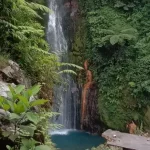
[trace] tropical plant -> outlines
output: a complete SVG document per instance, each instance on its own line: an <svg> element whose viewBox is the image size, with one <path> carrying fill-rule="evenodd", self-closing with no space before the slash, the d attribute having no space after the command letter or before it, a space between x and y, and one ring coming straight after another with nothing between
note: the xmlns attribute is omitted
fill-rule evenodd
<svg viewBox="0 0 150 150"><path fill-rule="evenodd" d="M40 89L40 85L36 85L28 89L26 89L23 85L19 85L15 87L9 87L10 91L7 98L3 97L0 97L0 107L6 111L8 115L4 116L3 120L8 123L7 124L8 128L6 128L2 126L1 131L1 138L5 138L13 142L13 146L9 145L7 145L8 150L30 150L28 149L35 150L45 150L53 148L53 146L49 139L48 134L48 129L50 128L49 123L49 118L55 116L53 115L57 115L57 113L48 112L44 110L41 106L47 102L48 102L48 100L40 99L35 99L36 94L38 93Z"/></svg>
<svg viewBox="0 0 150 150"><path fill-rule="evenodd" d="M104 36L101 40L102 46L109 43L112 45L119 44L117 45L122 45L129 41L137 39L136 38L136 36L137 30L136 30L132 28L128 29L126 29L122 30L117 33L115 31L111 30L101 29L100 34L103 34Z"/></svg>
<svg viewBox="0 0 150 150"><path fill-rule="evenodd" d="M150 55L149 50L150 46L149 41L150 26L150 22L148 19L150 7L150 2L146 0L133 0L135 1L127 0L96 0L90 1L80 0L81 5L84 18L84 27L86 31L85 46L86 46L84 56L80 56L87 58L91 64L90 69L93 74L95 82L98 87L98 103L99 108L100 118L105 124L111 128L119 130L126 130L125 127L126 123L133 119L137 121L139 125L142 121L145 129L146 125L144 122L149 122L149 120L145 120L144 116L150 104L149 95L150 97L150 84L149 79Z"/></svg>
<svg viewBox="0 0 150 150"><path fill-rule="evenodd" d="M0 11L0 51L9 53L11 58L18 62L21 66L26 72L31 79L33 84L39 82L46 86L47 88L52 89L54 85L60 82L59 73L68 73L77 74L71 69L67 69L67 67L61 67L65 65L59 62L56 55L49 52L49 46L45 39L45 35L44 28L41 24L41 21L43 25L43 17L44 19L43 13L51 13L50 9L38 3L38 2L43 3L38 0L29 1L25 0L8 0L0 2L0 7L2 8ZM74 66L70 64L72 67L78 67L74 65Z"/></svg>
<svg viewBox="0 0 150 150"><path fill-rule="evenodd" d="M20 0L8 0L4 1L0 1L0 52L4 52L10 54L10 58L18 62L21 66L26 72L28 76L32 79L32 83L34 84L38 82L42 83L47 85L47 87L52 88L53 84L57 82L58 80L58 74L57 76L58 69L60 65L58 62L57 56L48 52L49 50L49 46L45 39L45 36L44 27L41 25L44 24L44 17L46 13L51 13L50 9L43 5L38 3L39 0L34 1ZM40 3L42 3L41 0Z"/></svg>

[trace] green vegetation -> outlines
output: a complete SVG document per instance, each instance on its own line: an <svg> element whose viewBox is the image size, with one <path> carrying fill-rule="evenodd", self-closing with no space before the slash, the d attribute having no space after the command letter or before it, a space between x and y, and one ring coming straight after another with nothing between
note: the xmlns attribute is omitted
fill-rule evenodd
<svg viewBox="0 0 150 150"><path fill-rule="evenodd" d="M1 120L3 120L1 123L0 140L5 139L5 144L8 144L3 146L2 145L3 148L7 147L8 150L41 150L54 149L53 145L50 141L48 133L48 129L53 125L49 123L49 118L55 115L56 115L56 113L48 112L43 108L42 109L42 105L49 101L48 100L40 99L35 99L34 97L40 90L40 85L38 85L34 86L29 89L25 90L25 86L21 85L19 85L15 87L9 87L10 91L8 94L8 98L0 97L0 107L6 111L6 115L1 116Z"/></svg>
<svg viewBox="0 0 150 150"><path fill-rule="evenodd" d="M54 85L61 83L60 74L65 73L77 74L71 68L81 69L83 68L73 64L67 63L60 63L56 55L51 53L47 42L45 39L45 28L43 27L44 19L48 13L52 13L50 9L44 6L46 2L43 0L1 0L0 3L0 70L7 66L8 60L11 59L18 63L25 72L28 78L31 78L32 85L39 83L43 86L34 86L29 89L25 89L23 85L18 86L14 88L10 86L10 93L8 94L8 98L0 97L0 110L4 111L8 115L0 117L2 124L0 128L0 140L4 141L3 149L6 149L6 144L8 150L47 150L54 149L54 147L50 140L48 133L49 126L53 125L49 123L49 118L50 118L57 114L51 112L47 112L47 110L51 111L50 110L51 105L47 105L47 102L52 99L52 92ZM39 97L44 97L49 100L38 99L36 100L32 99L37 93ZM54 127L60 127L55 125L54 125ZM5 129L5 125L7 126Z"/></svg>
<svg viewBox="0 0 150 150"><path fill-rule="evenodd" d="M44 28L40 23L43 19L43 13L50 13L51 11L46 7L37 3L39 2L41 3L43 1L33 1L29 2L26 0L6 0L0 2L0 52L4 52L10 54L11 58L19 63L24 70L25 68L27 73L31 78L33 83L37 83L37 82L49 84L46 86L52 87L54 82L57 82L58 76L56 72L57 72L58 68L60 65L57 60L56 56L48 53L49 49L49 47L47 43L44 38L45 38Z"/></svg>
<svg viewBox="0 0 150 150"><path fill-rule="evenodd" d="M111 128L121 130L125 130L127 121L128 122L131 120L136 120L139 124L142 122L144 123L144 127L146 127L145 120L144 120L150 101L149 97L150 93L150 79L149 75L150 61L149 43L150 27L150 23L148 19L149 15L150 7L150 2L145 0L136 0L132 1L128 0L107 0L109 1L97 0L92 1L90 0L80 0L81 10L82 8L82 14L85 18L86 36L86 48L85 57L89 59L94 76L94 78L98 86L99 92L99 112L101 116L101 120L107 125Z"/></svg>
<svg viewBox="0 0 150 150"><path fill-rule="evenodd" d="M11 59L20 64L23 70L25 70L28 78L31 78L32 84L41 83L42 87L38 86L34 86L29 89L25 90L25 87L21 85L14 88L10 87L10 92L8 98L0 97L0 108L6 111L7 115L0 118L2 123L1 126L0 136L0 140L4 141L3 149L6 149L6 144L8 150L41 150L54 149L54 147L50 140L48 133L48 129L52 124L49 123L49 118L57 114L51 112L47 112L44 108L43 104L44 104L52 98L49 96L49 100L45 100L41 99L35 100L31 99L41 90L46 89L46 91L51 91L54 85L60 82L59 75L58 71L59 71L62 64L58 62L57 56L49 52L49 46L45 39L45 28L41 25L44 24L44 18L47 13L51 13L51 10L45 6L44 7L45 1L43 0L2 0L0 3L0 69L6 67L9 59ZM45 91L41 91L40 97L44 97Z"/></svg>
<svg viewBox="0 0 150 150"><path fill-rule="evenodd" d="M126 125L129 121L134 120L143 125L145 129L150 129L150 118L149 114L150 108L150 47L149 41L150 37L150 23L149 19L150 9L150 4L149 0L80 0L81 13L83 18L79 18L72 48L72 52L70 55L72 62L80 65L83 64L84 59L88 59L90 65L90 69L93 73L95 82L99 88L98 99L99 111L102 121L110 128L121 130L125 130ZM9 58L18 62L23 69L32 80L32 84L40 83L48 89L52 89L54 85L60 82L59 74L64 73L71 73L76 74L70 67L81 69L81 67L72 64L62 63L58 62L57 56L49 52L49 46L45 39L45 34L43 25L46 14L52 12L48 8L44 6L45 0L0 0L0 69L6 66ZM10 150L26 150L30 149L39 150L46 150L54 147L49 142L49 138L47 133L48 125L48 118L55 114L45 111L41 105L45 104L48 100L38 100L30 101L31 97L39 92L41 86L35 86L30 89L25 90L25 86L18 86L14 88L10 87L9 99L0 97L0 107L8 112L9 115L2 118L4 122L12 125L15 129L7 131L1 129L0 137L12 142L14 144L6 147ZM63 69L67 65L68 70ZM36 138L40 136L42 141Z"/></svg>

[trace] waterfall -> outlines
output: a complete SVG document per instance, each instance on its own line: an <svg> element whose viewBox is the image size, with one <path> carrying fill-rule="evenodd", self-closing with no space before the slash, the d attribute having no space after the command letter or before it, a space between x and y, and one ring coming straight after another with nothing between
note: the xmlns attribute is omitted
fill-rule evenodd
<svg viewBox="0 0 150 150"><path fill-rule="evenodd" d="M54 102L53 106L54 110L55 111L60 113L60 116L56 117L54 122L60 124L64 125L64 129L75 129L77 125L78 111L78 98L79 94L77 86L71 76L67 74L67 75L61 75L63 83L59 86L55 87L54 94ZM63 18L62 13L63 15L63 11L60 6L63 6L62 1L63 0L49 0L49 7L52 11L52 12L49 16L48 22L47 33L47 38L48 42L51 47L51 52L55 53L59 58L59 60L64 62L68 62L69 58L68 57L68 47L67 42L64 35L63 30L62 24Z"/></svg>

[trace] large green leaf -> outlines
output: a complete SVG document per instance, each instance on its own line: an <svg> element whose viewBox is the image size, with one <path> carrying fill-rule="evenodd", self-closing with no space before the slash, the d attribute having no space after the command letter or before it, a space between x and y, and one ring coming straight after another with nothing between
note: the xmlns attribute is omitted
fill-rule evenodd
<svg viewBox="0 0 150 150"><path fill-rule="evenodd" d="M30 139L22 139L22 141L21 141L23 145L27 147L28 146L30 141L28 140Z"/></svg>
<svg viewBox="0 0 150 150"><path fill-rule="evenodd" d="M25 112L27 109L27 107L21 102L16 103L18 104L14 104L14 113L20 114L21 113Z"/></svg>
<svg viewBox="0 0 150 150"><path fill-rule="evenodd" d="M118 43L119 39L119 36L118 35L114 35L110 38L110 42L113 46L114 45L117 43Z"/></svg>
<svg viewBox="0 0 150 150"><path fill-rule="evenodd" d="M30 102L30 106L32 107L42 105L49 101L49 100L48 100L41 99L37 100Z"/></svg>
<svg viewBox="0 0 150 150"><path fill-rule="evenodd" d="M31 138L32 139L22 139L22 147L27 148L29 150L29 149L33 149L34 148L36 143L38 142L36 141L35 140Z"/></svg>
<svg viewBox="0 0 150 150"><path fill-rule="evenodd" d="M39 145L41 146L36 146L35 150L50 150L50 147L46 145Z"/></svg>
<svg viewBox="0 0 150 150"><path fill-rule="evenodd" d="M0 96L0 106L1 106L4 100L4 98Z"/></svg>
<svg viewBox="0 0 150 150"><path fill-rule="evenodd" d="M20 119L20 116L15 113L10 113L9 118L11 120L16 120Z"/></svg>
<svg viewBox="0 0 150 150"><path fill-rule="evenodd" d="M4 137L9 137L10 133L11 134L13 133L9 131L3 131L2 134Z"/></svg>
<svg viewBox="0 0 150 150"><path fill-rule="evenodd" d="M14 141L18 138L18 134L14 134L14 131L9 130L11 131L6 131L2 132L2 134L3 136L8 138L12 141Z"/></svg>
<svg viewBox="0 0 150 150"><path fill-rule="evenodd" d="M18 95L18 99L27 107L29 107L29 103L28 99L24 96L20 95Z"/></svg>
<svg viewBox="0 0 150 150"><path fill-rule="evenodd" d="M18 137L20 135L16 134L11 134L8 138L12 141L14 142Z"/></svg>
<svg viewBox="0 0 150 150"><path fill-rule="evenodd" d="M31 96L33 96L37 94L40 90L41 89L41 85L37 85L33 86L30 90L31 92Z"/></svg>
<svg viewBox="0 0 150 150"><path fill-rule="evenodd" d="M4 103L2 106L2 108L6 111L7 111L11 108L10 107L9 105Z"/></svg>
<svg viewBox="0 0 150 150"><path fill-rule="evenodd" d="M16 100L17 96L17 95L13 87L9 86L10 93L9 91L8 93L8 97L12 99L14 102Z"/></svg>
<svg viewBox="0 0 150 150"><path fill-rule="evenodd" d="M20 129L24 131L29 133L29 135L33 137L34 133L34 132L36 129L36 127L35 126L31 126L30 124L30 126L20 125Z"/></svg>
<svg viewBox="0 0 150 150"><path fill-rule="evenodd" d="M7 103L10 107L12 112L14 112L14 103L12 101L8 100L6 101Z"/></svg>
<svg viewBox="0 0 150 150"><path fill-rule="evenodd" d="M26 99L30 99L31 96L29 95L31 92L29 94L29 88L27 91L23 91L22 94Z"/></svg>
<svg viewBox="0 0 150 150"><path fill-rule="evenodd" d="M23 85L18 85L18 86L14 88L14 91L17 93L15 94L20 94L25 88L25 86Z"/></svg>
<svg viewBox="0 0 150 150"><path fill-rule="evenodd" d="M30 99L30 97L35 95L39 92L41 88L40 89L41 85L36 85L34 86L29 89L25 91L23 91L23 94L25 98Z"/></svg>
<svg viewBox="0 0 150 150"><path fill-rule="evenodd" d="M20 147L20 150L29 150L27 146L26 148L24 145Z"/></svg>
<svg viewBox="0 0 150 150"><path fill-rule="evenodd" d="M39 115L35 113L29 112L27 112L26 115L27 119L34 123L35 124L37 124L40 120Z"/></svg>

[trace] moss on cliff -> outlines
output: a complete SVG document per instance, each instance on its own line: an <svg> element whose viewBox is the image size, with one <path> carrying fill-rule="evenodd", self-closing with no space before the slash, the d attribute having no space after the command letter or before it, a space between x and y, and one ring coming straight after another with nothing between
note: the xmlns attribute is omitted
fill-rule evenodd
<svg viewBox="0 0 150 150"><path fill-rule="evenodd" d="M98 0L92 2L89 0L85 2L84 0L80 0L83 12L86 18L86 40L85 57L89 59L91 63L91 69L93 72L95 81L99 89L99 112L101 117L100 119L104 122L111 128L121 130L125 130L126 124L128 122L131 120L136 120L140 124L141 122L145 122L144 118L147 108L150 104L149 95L150 97L150 90L149 69L150 65L149 60L149 41L148 43L150 29L149 27L149 22L147 19L149 12L150 4L143 1L138 2L124 1L119 2L115 0L110 1L106 1Z"/></svg>
<svg viewBox="0 0 150 150"><path fill-rule="evenodd" d="M84 22L84 21L81 17L79 18L78 18L76 23L75 26L75 33L72 46L72 50L70 54L70 58L72 62L72 63L77 64L83 66L83 65L85 58L85 38L86 32Z"/></svg>

